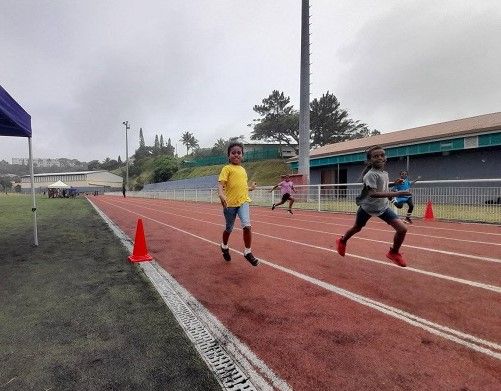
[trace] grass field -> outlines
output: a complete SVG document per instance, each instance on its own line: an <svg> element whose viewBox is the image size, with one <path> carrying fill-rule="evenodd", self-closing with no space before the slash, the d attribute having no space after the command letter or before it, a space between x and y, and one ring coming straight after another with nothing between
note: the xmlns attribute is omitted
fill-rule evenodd
<svg viewBox="0 0 501 391"><path fill-rule="evenodd" d="M85 199L37 199L39 246L33 248L31 197L0 194L0 309L0 390L220 390L221 388L159 296L137 266L127 263L125 249Z"/></svg>

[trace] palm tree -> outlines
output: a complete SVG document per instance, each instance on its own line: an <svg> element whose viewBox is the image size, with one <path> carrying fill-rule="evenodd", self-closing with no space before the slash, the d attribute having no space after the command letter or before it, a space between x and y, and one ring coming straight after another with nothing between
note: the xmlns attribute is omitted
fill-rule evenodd
<svg viewBox="0 0 501 391"><path fill-rule="evenodd" d="M198 147L198 141L194 136L193 134L187 131L183 133L181 138L180 141L186 146L187 150L187 155L189 154L189 150Z"/></svg>

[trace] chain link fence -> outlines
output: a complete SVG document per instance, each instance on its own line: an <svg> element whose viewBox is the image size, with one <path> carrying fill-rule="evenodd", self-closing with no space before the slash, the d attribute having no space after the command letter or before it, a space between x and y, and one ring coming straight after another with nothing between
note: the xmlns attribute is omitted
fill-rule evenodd
<svg viewBox="0 0 501 391"><path fill-rule="evenodd" d="M474 180L419 181L415 183L411 189L414 205L413 217L423 217L427 203L432 202L434 217L438 219L501 224L501 179L480 179ZM350 184L328 184L304 186L296 186L296 191L293 195L296 201L293 207L299 209L346 213L355 213L358 207L355 203L355 199L360 193L362 186L360 182ZM205 189L176 189L160 191L127 192L128 197L137 197L197 202L219 203L217 188L207 188ZM280 190L270 191L272 187L259 187L250 194L254 205L269 207L281 200ZM405 215L407 207L401 209L393 208L398 215ZM106 193L120 195L120 193Z"/></svg>

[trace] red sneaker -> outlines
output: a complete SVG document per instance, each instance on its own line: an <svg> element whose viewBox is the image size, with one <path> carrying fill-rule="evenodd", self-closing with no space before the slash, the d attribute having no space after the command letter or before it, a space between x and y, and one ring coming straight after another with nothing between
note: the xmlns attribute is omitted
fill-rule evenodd
<svg viewBox="0 0 501 391"><path fill-rule="evenodd" d="M393 261L396 264L402 267L406 267L406 262L403 258L401 253L397 252L393 252L390 250L386 255L386 257Z"/></svg>
<svg viewBox="0 0 501 391"><path fill-rule="evenodd" d="M344 256L345 256L346 246L346 242L343 241L342 238L338 238L337 240L336 238L336 248L339 255Z"/></svg>

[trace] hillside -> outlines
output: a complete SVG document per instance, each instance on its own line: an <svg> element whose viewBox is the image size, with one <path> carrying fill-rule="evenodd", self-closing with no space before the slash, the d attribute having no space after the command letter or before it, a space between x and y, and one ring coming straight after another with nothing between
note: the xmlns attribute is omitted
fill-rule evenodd
<svg viewBox="0 0 501 391"><path fill-rule="evenodd" d="M264 186L275 185L279 180L281 175L290 172L288 165L281 159L274 159L272 160L267 160L245 163L243 165L247 171L249 180L256 182L258 186ZM170 180L175 180L214 175L218 175L224 165L212 165L210 166L205 166L185 168L180 169ZM152 169L149 165L139 176L144 183L148 183L152 175ZM132 186L136 183L137 178L131 178Z"/></svg>

